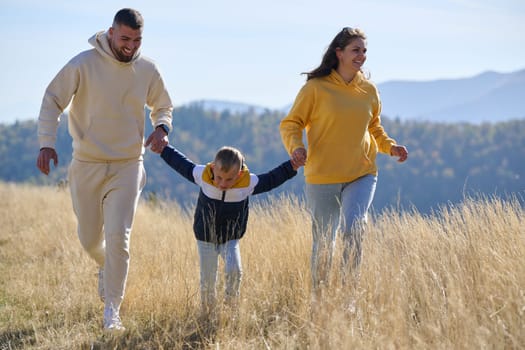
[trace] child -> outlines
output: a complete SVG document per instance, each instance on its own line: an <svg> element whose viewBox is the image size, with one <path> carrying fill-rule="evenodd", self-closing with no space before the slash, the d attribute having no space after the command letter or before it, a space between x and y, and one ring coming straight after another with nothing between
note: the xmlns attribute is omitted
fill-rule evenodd
<svg viewBox="0 0 525 350"><path fill-rule="evenodd" d="M239 241L245 233L248 219L249 207L249 196L269 191L275 188L296 175L298 166L290 160L283 163L268 173L257 175L250 173L244 162L244 158L241 152L235 148L226 146L219 149L213 162L206 165L197 165L169 144L163 149L161 156L173 169L190 181L200 186L200 191L194 215L194 223L193 228L196 239L200 262L200 287L202 308L205 314L213 311L216 301L216 286L218 259L220 254L225 264L225 296L227 304L234 306L238 300L242 275L242 270Z"/></svg>

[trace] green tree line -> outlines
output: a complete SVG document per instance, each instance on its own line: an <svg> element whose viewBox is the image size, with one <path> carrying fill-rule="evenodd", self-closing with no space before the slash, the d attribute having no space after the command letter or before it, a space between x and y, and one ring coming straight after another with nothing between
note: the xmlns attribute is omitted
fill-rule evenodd
<svg viewBox="0 0 525 350"><path fill-rule="evenodd" d="M437 123L394 120L383 117L383 124L389 135L409 148L409 160L401 165L395 159L382 154L378 155L379 179L373 206L377 212L387 207L402 209L416 208L420 212L427 213L441 205L458 203L468 196L486 195L515 196L523 203L525 191L525 120L481 124L455 123ZM173 113L173 130L169 136L170 142L197 163L205 163L211 160L219 146L230 145L237 147L244 153L250 170L255 173L266 172L289 158L282 144L278 128L284 113L268 110L262 114L257 114L253 111L237 114L209 111L195 105L176 108ZM44 184L56 184L66 179L68 166L71 159L71 139L67 131L67 116L59 125L57 144L60 165L47 176L41 175L35 165L38 152L37 121L16 122L12 124L0 124L0 154L3 165L0 169L0 181L8 182ZM198 188L177 174L162 161L159 156L147 150L144 159L148 178L143 197L148 198L163 198L177 201L182 205L192 204L197 195ZM305 188L302 168L299 175L270 194L289 193L302 197ZM147 136L152 127L147 123Z"/></svg>

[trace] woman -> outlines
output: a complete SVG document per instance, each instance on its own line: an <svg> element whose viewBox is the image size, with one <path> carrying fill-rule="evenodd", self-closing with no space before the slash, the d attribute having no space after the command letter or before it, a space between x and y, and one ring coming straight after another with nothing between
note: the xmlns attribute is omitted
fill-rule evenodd
<svg viewBox="0 0 525 350"><path fill-rule="evenodd" d="M361 69L366 59L366 35L359 29L346 27L335 36L324 55L320 66L307 73L307 81L298 94L290 113L281 121L280 130L283 143L295 163L305 165L306 199L313 223L313 242L311 264L313 288L317 288L327 282L337 233L341 232L344 244L343 255L343 277L350 268L358 266L361 253L361 236L367 221L367 213L374 195L377 179L376 153L380 152L398 157L398 162L404 162L408 155L407 149L390 138L381 125L380 117L381 105L377 89L365 76ZM303 129L306 129L308 152L303 141Z"/></svg>

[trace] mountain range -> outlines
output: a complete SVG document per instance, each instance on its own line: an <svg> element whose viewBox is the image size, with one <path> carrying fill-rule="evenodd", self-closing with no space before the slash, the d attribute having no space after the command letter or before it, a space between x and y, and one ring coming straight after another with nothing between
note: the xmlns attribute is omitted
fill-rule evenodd
<svg viewBox="0 0 525 350"><path fill-rule="evenodd" d="M525 69L511 73L501 73L489 71L469 78L440 80L419 82L409 81L396 81L386 82L378 85L383 105L383 114L392 117L398 117L402 119L414 119L441 122L493 122L525 118L525 111L523 107L525 96Z"/></svg>
<svg viewBox="0 0 525 350"><path fill-rule="evenodd" d="M488 71L471 77L456 79L446 79L426 81L388 81L377 85L382 101L382 114L391 118L398 118L402 120L412 120L442 122L467 122L474 123L506 121L525 118L525 111L523 107L525 98L525 69L509 73L503 73ZM192 103L207 109L221 112L228 111L233 114L251 111L257 114L272 109L242 103L211 100L201 100ZM287 113L291 107L291 103L278 110Z"/></svg>
<svg viewBox="0 0 525 350"><path fill-rule="evenodd" d="M193 101L187 104L188 107L192 107L201 108L207 111L213 111L222 112L227 111L233 114L241 114L251 112L256 114L260 114L264 113L270 109L267 108L246 103L226 101L222 100L203 99L199 100Z"/></svg>

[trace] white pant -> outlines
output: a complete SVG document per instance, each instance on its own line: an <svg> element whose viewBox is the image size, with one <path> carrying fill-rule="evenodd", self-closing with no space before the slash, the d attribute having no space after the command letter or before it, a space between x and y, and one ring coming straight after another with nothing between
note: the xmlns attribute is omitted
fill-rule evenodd
<svg viewBox="0 0 525 350"><path fill-rule="evenodd" d="M80 242L89 255L104 269L104 279L105 301L107 305L112 304L118 310L123 299L129 266L129 242L133 221L141 191L146 181L146 176L142 161L136 160L130 161L101 163L83 162L73 159L69 168L69 179L73 208L78 221L78 235Z"/></svg>
<svg viewBox="0 0 525 350"><path fill-rule="evenodd" d="M218 257L221 256L224 262L225 278L225 292L226 300L234 302L236 298L240 295L240 285L242 277L242 268L239 243L239 240L230 240L223 244L217 244L197 240L197 244L200 261L200 283L201 301L204 308L212 308L216 302L216 287L218 263Z"/></svg>

